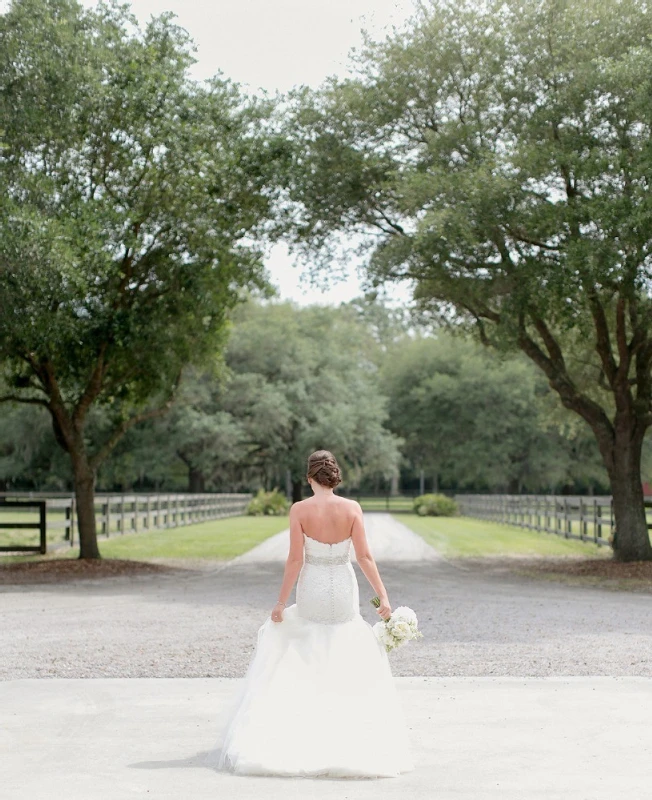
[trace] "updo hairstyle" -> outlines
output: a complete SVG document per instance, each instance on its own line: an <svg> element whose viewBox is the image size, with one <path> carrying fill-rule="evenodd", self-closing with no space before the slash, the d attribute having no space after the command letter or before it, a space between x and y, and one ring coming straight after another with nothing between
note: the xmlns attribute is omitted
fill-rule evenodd
<svg viewBox="0 0 652 800"><path fill-rule="evenodd" d="M335 457L330 451L324 450L319 450L312 453L308 458L307 477L312 479L321 485L331 488L335 487L342 482L342 478L340 468Z"/></svg>

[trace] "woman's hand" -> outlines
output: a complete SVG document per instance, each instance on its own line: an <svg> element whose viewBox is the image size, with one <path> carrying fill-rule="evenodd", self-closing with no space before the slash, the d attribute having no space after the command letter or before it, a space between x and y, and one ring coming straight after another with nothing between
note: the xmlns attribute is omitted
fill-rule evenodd
<svg viewBox="0 0 652 800"><path fill-rule="evenodd" d="M283 611L284 605L281 603L277 603L274 607L271 613L271 617L274 622L283 622Z"/></svg>
<svg viewBox="0 0 652 800"><path fill-rule="evenodd" d="M391 615L391 607L389 601L387 597L381 597L379 606L376 610L379 615L383 620L387 620Z"/></svg>

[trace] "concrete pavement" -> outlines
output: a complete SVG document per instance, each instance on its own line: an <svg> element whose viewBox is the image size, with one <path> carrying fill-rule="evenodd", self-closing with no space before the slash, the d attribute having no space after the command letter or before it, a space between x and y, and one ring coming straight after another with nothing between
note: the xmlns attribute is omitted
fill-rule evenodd
<svg viewBox="0 0 652 800"><path fill-rule="evenodd" d="M218 772L202 763L209 750L219 744L225 710L238 679L89 679L13 680L0 683L0 797L4 800L119 800L148 797L158 800L197 800L223 798L230 800L293 800L306 797L365 800L404 797L452 800L645 800L652 790L652 678L454 678L395 678L410 730L417 769L400 777L357 781L235 776Z"/></svg>
<svg viewBox="0 0 652 800"><path fill-rule="evenodd" d="M205 573L107 582L79 582L66 586L4 587L3 643L10 676L25 674L29 661L54 671L62 659L68 673L161 674L164 665L175 677L19 678L0 681L0 800L124 800L147 797L157 800L297 800L308 792L312 799L381 800L410 796L417 800L642 800L652 795L652 677L604 677L627 669L642 671L649 652L649 598L504 579L494 580L452 569L420 537L384 514L364 516L371 549L396 595L421 611L426 639L393 656L393 673L421 651L422 671L445 668L447 657L456 673L469 668L501 671L500 677L395 677L410 731L417 769L397 778L355 781L232 776L206 766L205 757L219 744L230 702L242 678L188 677L229 667L216 660L252 642L269 589L278 583L288 546L286 530L238 558ZM554 660L556 652L573 651L573 677L514 677L534 668L519 648L536 646L537 658L557 670L569 667ZM250 657L245 651L232 669L242 673ZM590 673L575 678L575 668Z"/></svg>

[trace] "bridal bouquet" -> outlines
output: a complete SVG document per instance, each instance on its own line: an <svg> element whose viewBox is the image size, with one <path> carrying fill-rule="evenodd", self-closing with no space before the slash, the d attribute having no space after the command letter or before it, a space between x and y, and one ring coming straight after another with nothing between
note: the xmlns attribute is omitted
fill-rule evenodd
<svg viewBox="0 0 652 800"><path fill-rule="evenodd" d="M397 648L409 640L423 638L423 634L418 629L418 623L416 614L412 609L406 606L397 607L387 620L380 621L373 626L374 633L380 642L384 645L387 652ZM380 598L376 595L370 601L377 609L380 605Z"/></svg>

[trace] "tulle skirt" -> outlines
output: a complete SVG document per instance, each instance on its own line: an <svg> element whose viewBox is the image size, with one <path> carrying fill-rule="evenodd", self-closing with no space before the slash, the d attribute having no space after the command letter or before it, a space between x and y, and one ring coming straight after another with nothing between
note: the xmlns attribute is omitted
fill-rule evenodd
<svg viewBox="0 0 652 800"><path fill-rule="evenodd" d="M358 613L350 621L334 624L319 623L301 617L295 603L284 610L282 622L276 623L269 616L258 631L256 648L243 681L231 701L221 746L209 755L206 762L220 770L242 775L263 775L354 778L395 777L414 768L406 722L385 649L377 640L371 625Z"/></svg>

